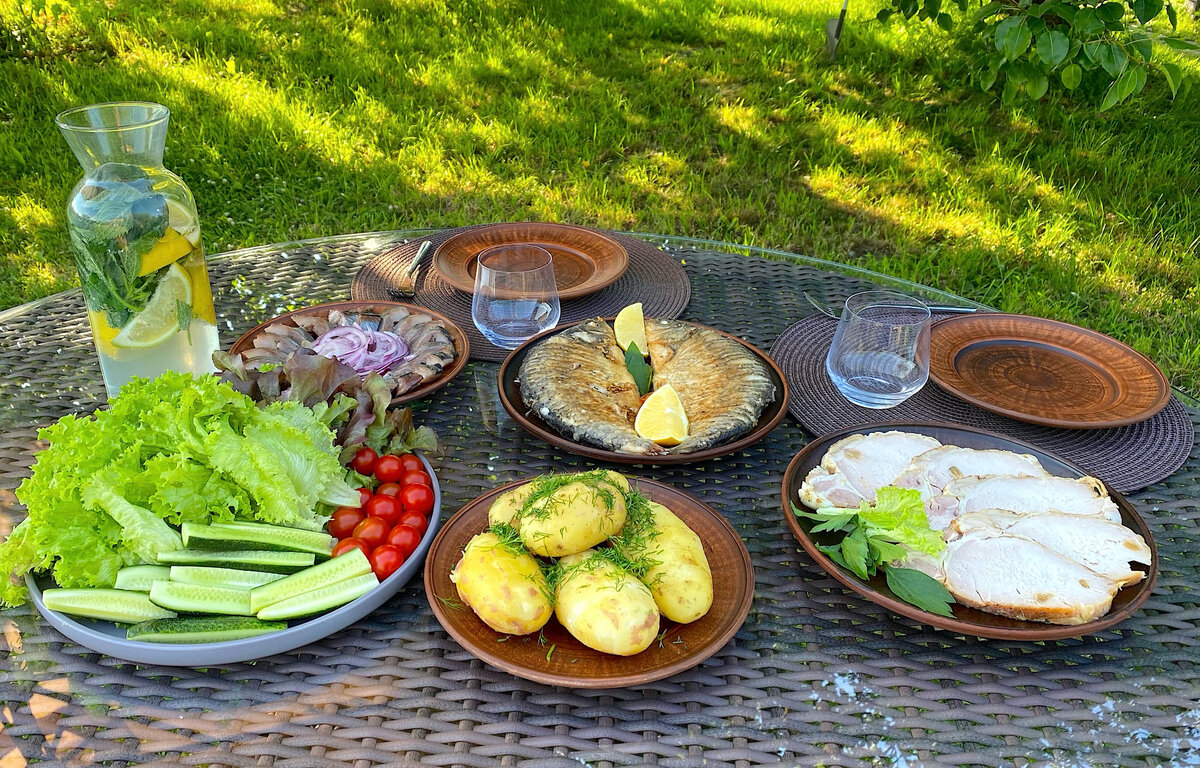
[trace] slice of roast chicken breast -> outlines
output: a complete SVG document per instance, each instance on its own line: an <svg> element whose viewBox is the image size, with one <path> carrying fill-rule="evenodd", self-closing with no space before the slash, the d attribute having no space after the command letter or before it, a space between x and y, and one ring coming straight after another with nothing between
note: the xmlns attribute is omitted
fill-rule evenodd
<svg viewBox="0 0 1200 768"><path fill-rule="evenodd" d="M858 508L864 500L875 503L877 488L890 485L916 456L941 445L940 441L928 436L898 431L891 431L849 436L836 442L828 449L819 466L810 471L802 485L800 496L802 502L813 509L823 507Z"/></svg>
<svg viewBox="0 0 1200 768"><path fill-rule="evenodd" d="M1120 512L1099 480L1089 477L1078 478L995 475L986 477L966 477L952 480L944 486L941 493L928 499L926 509L932 526L939 530L945 528L954 517L986 509L1002 509L1026 515L1032 515L1051 512L1102 517L1115 523L1120 523Z"/></svg>

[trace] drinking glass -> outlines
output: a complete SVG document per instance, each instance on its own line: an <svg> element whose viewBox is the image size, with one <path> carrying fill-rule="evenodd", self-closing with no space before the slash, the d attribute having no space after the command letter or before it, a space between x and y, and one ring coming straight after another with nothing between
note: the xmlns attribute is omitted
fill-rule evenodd
<svg viewBox="0 0 1200 768"><path fill-rule="evenodd" d="M867 291L850 296L847 300L826 360L826 370L839 391L850 401L867 408L882 409L896 406L921 389L928 379L930 350L930 311L924 303L907 295L890 291Z"/></svg>
<svg viewBox="0 0 1200 768"><path fill-rule="evenodd" d="M478 255L472 306L472 318L477 327L489 341L502 348L514 349L533 336L556 325L560 316L560 308L551 255L545 248L524 244L497 245L482 252Z"/></svg>

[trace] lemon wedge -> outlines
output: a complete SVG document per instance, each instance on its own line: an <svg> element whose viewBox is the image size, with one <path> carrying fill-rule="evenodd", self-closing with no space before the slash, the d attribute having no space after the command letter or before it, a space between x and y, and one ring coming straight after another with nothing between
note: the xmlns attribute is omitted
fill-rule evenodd
<svg viewBox="0 0 1200 768"><path fill-rule="evenodd" d="M113 346L113 339L119 334L119 330L109 325L105 312L88 309L88 317L93 333L94 342L101 353L108 357L116 357L117 351Z"/></svg>
<svg viewBox="0 0 1200 768"><path fill-rule="evenodd" d="M667 446L679 445L688 435L689 423L680 398L672 386L668 384L653 391L642 405L637 414L634 427L638 435L660 445Z"/></svg>
<svg viewBox="0 0 1200 768"><path fill-rule="evenodd" d="M191 307L193 295L192 284L186 272L177 264L171 264L159 283L145 308L131 319L111 341L112 345L119 348L143 349L153 347L167 340L179 331L178 312L178 303L182 302Z"/></svg>
<svg viewBox="0 0 1200 768"><path fill-rule="evenodd" d="M172 228L168 227L163 237L148 251L143 255L139 272L139 276L146 276L176 261L192 251L193 245L188 239Z"/></svg>
<svg viewBox="0 0 1200 768"><path fill-rule="evenodd" d="M648 356L647 344L644 321L643 306L640 302L624 307L617 315L614 322L614 330L617 344L625 352L631 344L636 344L643 356Z"/></svg>
<svg viewBox="0 0 1200 768"><path fill-rule="evenodd" d="M168 226L184 237L194 246L199 244L200 240L199 227L194 214L179 201L172 199L167 199L167 205L169 216Z"/></svg>

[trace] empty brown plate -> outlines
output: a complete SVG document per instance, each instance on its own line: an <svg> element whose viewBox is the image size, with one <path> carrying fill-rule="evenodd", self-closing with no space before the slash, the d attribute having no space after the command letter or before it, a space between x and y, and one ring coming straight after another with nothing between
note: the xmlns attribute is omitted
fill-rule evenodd
<svg viewBox="0 0 1200 768"><path fill-rule="evenodd" d="M478 254L489 247L510 244L530 244L544 248L551 253L560 300L569 300L592 294L615 283L625 272L628 266L628 255L624 247L609 238L589 229L567 225L530 222L526 223L506 223L474 228L449 238L438 246L433 255L433 266L444 279L460 291L473 294Z"/></svg>
<svg viewBox="0 0 1200 768"><path fill-rule="evenodd" d="M1142 421L1159 412L1170 401L1171 389L1160 369L1146 357L1111 337L1073 325L1032 316L985 313L941 319L932 326L930 378L947 391L988 411L1025 422L1052 427L1091 429L1124 426Z"/></svg>
<svg viewBox="0 0 1200 768"><path fill-rule="evenodd" d="M252 347L254 339L269 326L278 323L295 326L294 317L298 315L327 315L331 311L354 312L380 314L392 308L402 308L432 317L445 327L453 341L455 358L435 377L410 390L394 395L391 405L399 405L425 397L449 383L465 367L469 354L469 341L462 329L446 316L424 307L394 302L344 301L327 303L291 311L272 318L256 326L241 336L230 349L230 354L238 354Z"/></svg>
<svg viewBox="0 0 1200 768"><path fill-rule="evenodd" d="M1109 488L1109 495L1119 508L1123 524L1144 538L1151 550L1151 566L1137 566L1146 574L1145 579L1118 591L1107 615L1086 624L1069 626L1019 620L985 612L959 604L952 605L954 619L940 616L898 599L889 588L882 573L866 582L834 563L818 546L834 544L841 537L836 534L810 532L816 521L798 517L790 510L793 503L800 508L799 491L803 481L834 443L851 435L898 430L931 436L945 444L976 449L1001 449L1035 456L1049 473L1058 476L1081 477L1087 473L1062 459L1028 444L985 431L933 423L877 423L840 431L810 442L789 464L782 481L782 506L787 525L816 564L849 589L895 613L934 627L965 635L997 639L1040 641L1077 637L1096 633L1114 626L1132 616L1151 595L1158 573L1158 554L1151 532L1130 503Z"/></svg>
<svg viewBox="0 0 1200 768"><path fill-rule="evenodd" d="M445 524L430 547L425 570L425 590L433 612L446 631L469 652L489 664L524 679L573 688L610 688L639 685L662 679L698 665L724 647L745 621L754 595L754 575L750 555L735 530L709 506L688 493L659 482L638 478L629 479L644 495L668 507L700 537L714 577L714 603L706 615L685 626L662 619L660 640L639 654L626 657L610 655L586 647L567 632L553 617L540 635L510 636L491 629L463 604L449 576L470 539L487 528L487 512L495 497L533 477L494 489L466 505Z"/></svg>
<svg viewBox="0 0 1200 768"><path fill-rule="evenodd" d="M670 453L654 456L642 454L621 453L576 441L556 430L543 420L526 405L521 395L518 376L522 363L534 346L550 335L568 330L571 326L554 328L534 336L511 353L502 363L498 375L501 404L512 419L527 432L552 445L589 458L623 464L658 465L693 463L729 454L748 447L762 439L780 423L786 413L789 393L787 381L776 363L760 350L742 339L710 326L676 320L675 322L688 324L712 330L743 345L763 363L775 388L775 399L765 407L752 429L741 437L708 449L687 453ZM604 318L611 324L615 318Z"/></svg>

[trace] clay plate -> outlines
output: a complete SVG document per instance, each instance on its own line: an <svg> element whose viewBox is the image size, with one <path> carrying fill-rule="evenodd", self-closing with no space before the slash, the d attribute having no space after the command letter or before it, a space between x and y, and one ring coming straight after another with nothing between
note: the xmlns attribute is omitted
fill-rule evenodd
<svg viewBox="0 0 1200 768"><path fill-rule="evenodd" d="M1070 428L1103 428L1129 425L1149 418L1164 408L1171 396L1169 384L1157 366L1145 356L1106 335L1068 324L1031 316L987 313L946 318L932 325L930 378L949 392L988 411L1033 424Z"/></svg>
<svg viewBox="0 0 1200 768"><path fill-rule="evenodd" d="M412 312L429 315L442 324L451 335L456 355L453 361L434 378L413 389L393 397L391 404L398 405L414 401L425 397L449 383L462 369L468 360L469 352L468 338L458 325L442 314L421 306L393 302L346 301L321 304L285 313L259 324L241 336L230 349L230 354L238 354L252 347L254 338L264 331L268 326L281 322L295 327L294 317L298 315L326 315L334 309L346 312L361 312L381 314L389 309L402 307Z"/></svg>
<svg viewBox="0 0 1200 768"><path fill-rule="evenodd" d="M433 257L433 266L444 279L460 291L473 294L478 253L492 246L515 243L536 245L550 251L560 300L574 299L595 293L615 283L625 272L628 266L628 253L620 244L592 230L567 225L530 222L499 224L471 229L449 238L436 247Z"/></svg>
<svg viewBox="0 0 1200 768"><path fill-rule="evenodd" d="M696 666L723 648L745 621L754 595L754 574L750 556L737 532L713 509L689 493L658 482L640 478L629 479L645 496L668 507L700 537L714 577L714 603L707 614L691 624L681 625L662 619L662 640L636 656L621 657L594 651L573 638L553 617L543 630L544 643L536 636L508 636L486 626L461 600L449 576L470 539L487 528L487 513L492 502L499 494L535 478L531 477L495 489L468 503L444 525L430 548L424 575L425 590L432 610L443 627L464 648L488 664L528 680L573 688L610 688L639 685L659 680Z"/></svg>
<svg viewBox="0 0 1200 768"><path fill-rule="evenodd" d="M789 509L792 502L801 507L798 494L804 478L817 465L832 444L850 435L893 430L900 430L934 437L943 443L977 449L1001 449L1034 455L1049 473L1058 476L1081 477L1086 473L1068 462L1028 444L985 431L932 423L878 423L843 430L810 442L789 464L782 481L782 504L787 525L816 564L848 588L891 611L927 625L965 635L997 639L1036 641L1070 638L1093 634L1117 625L1135 613L1151 595L1158 573L1158 554L1151 532L1131 504L1109 488L1109 494L1120 510L1122 522L1145 539L1151 549L1151 566L1137 566L1148 574L1143 580L1118 592L1107 615L1086 624L1067 626L1025 621L995 615L957 604L952 606L954 619L930 613L898 599L887 587L885 578L880 575L866 582L832 562L816 545L836 543L840 535L820 534L810 537L809 530L816 522L798 517Z"/></svg>
<svg viewBox="0 0 1200 768"><path fill-rule="evenodd" d="M690 453L653 456L619 453L575 441L563 435L530 411L522 399L517 378L520 366L531 349L546 336L568 330L571 326L561 326L536 335L512 352L503 362L499 370L499 394L503 406L510 416L527 432L552 445L589 458L623 464L662 465L692 463L730 454L756 443L772 431L782 420L787 411L788 385L782 372L772 359L756 347L733 335L712 327L677 320L673 321L712 330L737 342L752 352L766 367L776 390L776 397L763 411L753 429L742 437L719 446ZM615 318L603 318L611 324Z"/></svg>

